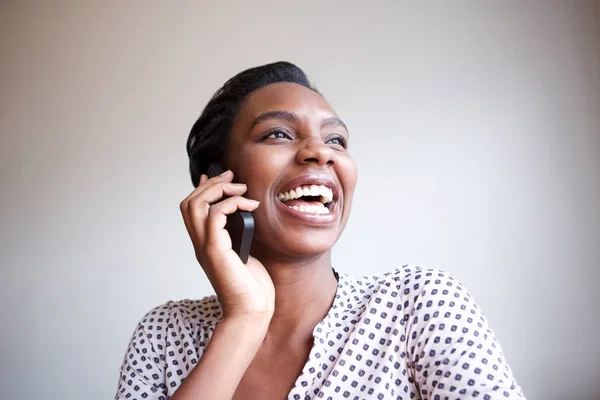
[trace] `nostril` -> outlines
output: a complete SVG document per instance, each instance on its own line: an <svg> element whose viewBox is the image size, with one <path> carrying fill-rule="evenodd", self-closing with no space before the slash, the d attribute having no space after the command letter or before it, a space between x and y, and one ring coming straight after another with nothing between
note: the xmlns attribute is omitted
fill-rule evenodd
<svg viewBox="0 0 600 400"><path fill-rule="evenodd" d="M305 162L317 162L317 164L320 160L319 159L314 157L309 157L311 158L305 158Z"/></svg>

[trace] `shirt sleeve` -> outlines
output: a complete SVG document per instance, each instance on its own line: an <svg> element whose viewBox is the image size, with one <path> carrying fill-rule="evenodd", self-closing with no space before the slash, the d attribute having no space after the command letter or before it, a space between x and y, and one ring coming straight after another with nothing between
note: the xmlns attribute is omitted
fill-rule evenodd
<svg viewBox="0 0 600 400"><path fill-rule="evenodd" d="M135 400L139 399L156 400L167 400L167 389L165 382L164 366L161 364L165 357L160 355L155 344L158 328L165 311L159 307L149 312L138 324L128 346L120 371L120 377L115 400Z"/></svg>
<svg viewBox="0 0 600 400"><path fill-rule="evenodd" d="M498 342L490 326L472 297L460 282L442 271L419 271L412 281L419 294L414 298L413 309L405 322L406 334L406 358L413 380L423 400L436 400L466 398L477 398L486 400L505 399L524 399L522 391L515 380Z"/></svg>

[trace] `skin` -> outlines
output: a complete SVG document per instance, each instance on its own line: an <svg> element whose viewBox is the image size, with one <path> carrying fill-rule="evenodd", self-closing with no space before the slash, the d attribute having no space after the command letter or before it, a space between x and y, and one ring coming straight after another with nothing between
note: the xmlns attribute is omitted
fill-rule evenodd
<svg viewBox="0 0 600 400"><path fill-rule="evenodd" d="M313 344L313 328L326 316L335 296L337 284L331 268L331 249L343 231L350 213L352 198L357 179L356 167L344 144L349 139L347 130L327 101L318 94L300 85L289 83L276 83L254 91L243 102L233 124L224 163L231 171L213 179L202 176L200 184L181 204L181 211L198 259L213 286L223 309L223 316L202 358L172 398L176 400L195 399L281 399L286 397L305 364ZM290 181L305 175L328 176L337 187L336 210L328 221L314 222L296 214L280 204L276 194ZM250 260L245 266L231 248L231 241L225 229L226 215L238 209L252 211L255 221L255 233ZM223 195L232 196L219 202Z"/></svg>

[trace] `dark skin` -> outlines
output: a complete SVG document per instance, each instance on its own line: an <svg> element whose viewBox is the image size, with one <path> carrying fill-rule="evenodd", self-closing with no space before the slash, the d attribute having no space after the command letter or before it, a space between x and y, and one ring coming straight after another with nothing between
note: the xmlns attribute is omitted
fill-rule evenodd
<svg viewBox="0 0 600 400"><path fill-rule="evenodd" d="M284 262L288 264L303 264L311 258L320 258L330 254L331 248L343 230L350 212L353 193L357 178L356 166L348 151L340 144L349 141L349 135L344 126L332 126L321 128L322 121L337 116L327 101L318 94L300 85L292 83L276 83L252 92L245 100L234 122L226 155L226 166L234 172L235 180L248 184L246 196L261 202L261 206L253 213L256 223L255 245L252 253L265 264ZM284 182L298 176L312 173L330 174L341 188L339 201L342 211L336 223L325 227L309 226L275 211L276 190ZM272 111L286 111L299 118L295 122L274 117L263 120L252 127L252 123L257 117ZM268 132L273 136L261 140Z"/></svg>
<svg viewBox="0 0 600 400"><path fill-rule="evenodd" d="M327 101L318 94L300 85L289 83L278 83L260 89L250 94L243 104L234 124L228 149L226 165L231 168L236 179L247 184L246 196L261 202L261 206L253 213L256 223L256 229L252 255L261 261L271 278L275 288L275 311L264 341L239 385L234 399L281 399L286 397L302 370L313 344L313 330L317 323L324 318L332 304L338 284L331 271L331 248L342 232L347 221L357 177L355 164L344 145L349 140L346 128L340 125L321 128L322 120L337 116ZM280 184L296 177L311 173L331 174L342 189L338 200L341 212L335 222L326 226L310 226L279 211L274 203L278 201L276 191ZM252 126L256 117L271 111L287 111L298 118L291 120L276 117L263 120Z"/></svg>
<svg viewBox="0 0 600 400"><path fill-rule="evenodd" d="M291 83L275 83L254 91L244 100L234 121L224 163L233 172L211 180L202 175L198 188L180 204L185 223L195 248L197 257L213 286L223 309L223 317L200 362L173 398L182 399L194 398L203 392L205 398L266 399L282 399L287 396L306 362L313 344L313 330L329 311L337 290L337 282L332 272L331 249L343 231L348 218L357 177L356 165L345 147L349 139L347 130L327 101L318 94L300 85ZM320 179L332 188L335 197L328 215L309 215L292 210L278 199L278 194L295 186L297 182L310 182ZM231 248L231 242L224 228L227 215L237 209L252 211L255 221L255 232L250 260L244 266ZM231 196L228 200L219 201L223 194Z"/></svg>

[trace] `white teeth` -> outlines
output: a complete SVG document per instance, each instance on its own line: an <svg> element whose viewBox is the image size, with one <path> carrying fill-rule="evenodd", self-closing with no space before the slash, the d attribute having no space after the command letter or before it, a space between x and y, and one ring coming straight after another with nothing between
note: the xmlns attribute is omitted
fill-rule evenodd
<svg viewBox="0 0 600 400"><path fill-rule="evenodd" d="M278 194L277 196L279 200L284 201L292 200L300 198L303 196L311 196L320 197L320 201L323 203L328 203L333 201L333 192L331 188L321 185L312 185L310 186L306 186L298 187L287 192L283 192Z"/></svg>
<svg viewBox="0 0 600 400"><path fill-rule="evenodd" d="M289 207L297 211L298 211L311 214L329 214L329 209L323 205L318 206L306 205L308 206L302 205L295 205L293 206L287 206Z"/></svg>
<svg viewBox="0 0 600 400"><path fill-rule="evenodd" d="M333 194L332 189L329 188L324 186L320 186L319 189L320 189L318 195L320 195L321 196L320 201L323 203L331 202L333 199Z"/></svg>

